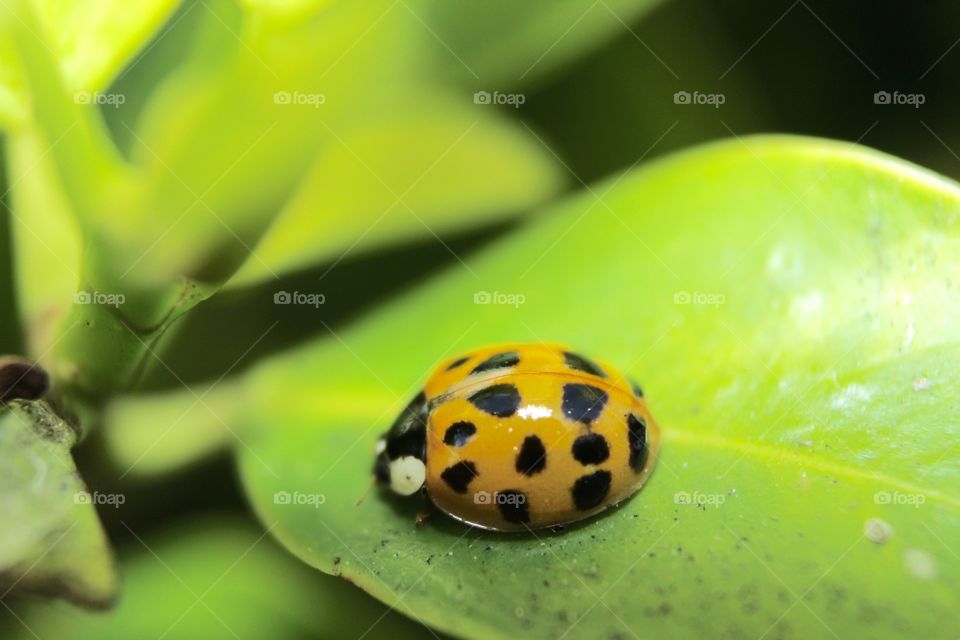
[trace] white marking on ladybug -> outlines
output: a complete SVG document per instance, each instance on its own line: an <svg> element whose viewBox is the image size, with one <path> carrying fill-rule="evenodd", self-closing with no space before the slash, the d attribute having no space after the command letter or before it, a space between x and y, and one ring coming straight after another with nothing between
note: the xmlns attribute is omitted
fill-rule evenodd
<svg viewBox="0 0 960 640"><path fill-rule="evenodd" d="M424 463L414 456L404 456L391 462L389 467L391 488L396 493L406 496L416 493L424 484L426 477L426 471Z"/></svg>

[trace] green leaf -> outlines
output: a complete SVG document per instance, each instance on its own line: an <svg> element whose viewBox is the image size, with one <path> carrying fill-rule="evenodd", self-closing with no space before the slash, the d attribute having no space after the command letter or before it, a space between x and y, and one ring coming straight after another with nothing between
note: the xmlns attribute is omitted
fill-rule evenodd
<svg viewBox="0 0 960 640"><path fill-rule="evenodd" d="M54 342L54 334L73 301L77 289L81 247L80 232L56 176L56 169L46 155L42 137L36 131L26 130L11 137L7 146L11 180L14 185L9 195L11 236L16 249L13 253L14 266L13 273L20 313L25 327L29 353L49 357L49 345Z"/></svg>
<svg viewBox="0 0 960 640"><path fill-rule="evenodd" d="M540 201L558 187L557 171L529 132L508 128L491 110L478 108L465 96L462 107L410 80L408 57L383 55L424 35L411 35L411 18L386 22L385 32L354 48L382 6L344 6L336 15L304 24L260 21L225 3L203 9L211 15L194 31L177 34L191 50L190 59L166 76L130 128L129 163L114 147L96 107L76 103L59 76L56 58L34 34L42 20L23 10L11 28L33 99L35 127L24 127L19 137L34 137L33 151L48 151L54 174L26 207L61 191L65 205L83 232L85 250L74 274L81 302L57 313L60 328L51 369L71 397L101 398L134 385L164 334L176 319L216 291L249 257L254 277L275 276L271 261L281 270L344 254L365 239L381 243L476 224L481 216L506 216ZM420 127L425 117L437 121L431 134L398 136L398 141L424 152L403 167L421 171L416 176L387 170L397 165L370 137L406 120ZM267 259L251 252L277 212L303 182L307 182L290 210L294 221L280 226L266 244ZM381 186L390 198L408 195L428 220L401 202L403 217L385 216L379 230L374 222L384 199ZM331 179L369 192L370 202L358 206L350 190L330 190ZM472 123L478 122L476 136L457 149L458 136L470 134ZM311 221L312 234L304 234L299 224L305 216ZM427 180L428 168L446 180ZM316 103L302 104L295 97L317 98ZM297 226L292 247L288 231ZM333 217L349 224L324 223ZM461 188L449 188L454 176ZM348 156L353 164L336 161Z"/></svg>
<svg viewBox="0 0 960 640"><path fill-rule="evenodd" d="M425 0L404 4L406 9L417 16L427 30L435 36L435 53L428 62L476 88L491 91L527 85L610 38L630 32L632 23L640 16L658 6L661 0L614 0L589 4L577 0L549 1L541 0L519 3L501 0L479 3L451 3L440 0Z"/></svg>
<svg viewBox="0 0 960 640"><path fill-rule="evenodd" d="M451 3L440 0L408 0L397 3L372 4L376 11L366 21L365 26L375 31L374 38L382 34L381 25L401 25L411 35L402 50L392 51L383 57L419 59L420 77L453 79L477 89L499 90L529 84L533 80L544 76L604 41L629 32L638 18L659 5L662 0L609 0L603 3L585 3L577 0L549 1L537 0L520 3L498 0L476 3ZM242 4L250 10L282 24L304 20L321 12L326 21L343 12L345 3L336 3L329 0L242 0Z"/></svg>
<svg viewBox="0 0 960 640"><path fill-rule="evenodd" d="M190 388L151 394L136 394L120 397L111 402L105 410L104 423L104 438L113 463L122 471L122 476L142 477L174 471L220 452L232 441L239 411L243 408L243 390L235 381L227 380L206 388Z"/></svg>
<svg viewBox="0 0 960 640"><path fill-rule="evenodd" d="M265 15L290 19L302 18L333 4L333 0L241 0L242 4L250 9L261 13Z"/></svg>
<svg viewBox="0 0 960 640"><path fill-rule="evenodd" d="M244 446L238 450L242 477L257 511L290 550L326 573L335 569L377 597L446 631L469 637L514 637L518 627L531 637L692 636L783 637L843 636L947 638L960 584L960 559L951 547L960 536L960 432L955 419L960 303L956 279L960 262L960 188L946 179L865 148L817 139L761 137L704 146L666 159L585 192L468 261L475 276L459 265L352 327L251 373ZM376 492L354 507L369 482L374 443L436 362L487 342L558 341L619 366L640 381L664 431L660 462L646 488L617 510L564 532L514 536L474 532L438 514L418 528L413 519L421 505ZM326 496L320 509L274 500L276 492ZM480 291L511 295L516 305L473 303Z"/></svg>
<svg viewBox="0 0 960 640"><path fill-rule="evenodd" d="M0 532L0 588L5 592L25 592L59 596L87 606L104 607L112 602L118 588L117 578L111 555L91 498L75 469L70 450L76 439L76 431L60 417L46 401L17 401L0 410L0 476L0 519L5 523Z"/></svg>
<svg viewBox="0 0 960 640"><path fill-rule="evenodd" d="M158 534L134 533L121 564L125 585L124 597L111 612L93 614L62 605L47 603L23 608L4 637L23 638L67 638L103 640L137 638L193 638L224 639L268 637L280 640L310 637L358 637L369 629L368 638L420 638L425 631L341 580L317 575L293 559L260 531L236 518L209 518L168 528Z"/></svg>
<svg viewBox="0 0 960 640"><path fill-rule="evenodd" d="M232 287L274 277L281 273L427 235L439 235L494 221L539 204L558 189L562 178L555 163L549 161L541 145L528 132L482 106L425 91L402 104L393 103L391 111L347 125L322 147L300 189L295 193L231 283ZM403 162L398 162L397 153L403 153Z"/></svg>
<svg viewBox="0 0 960 640"><path fill-rule="evenodd" d="M179 4L179 0L104 0L92 3L69 0L16 0L31 3L39 14L40 28L36 34L56 59L67 88L72 92L95 92L103 90L148 41ZM24 82L10 43L3 37L0 41L0 126L21 122L27 118L28 108ZM16 16L0 11L0 22L18 20Z"/></svg>

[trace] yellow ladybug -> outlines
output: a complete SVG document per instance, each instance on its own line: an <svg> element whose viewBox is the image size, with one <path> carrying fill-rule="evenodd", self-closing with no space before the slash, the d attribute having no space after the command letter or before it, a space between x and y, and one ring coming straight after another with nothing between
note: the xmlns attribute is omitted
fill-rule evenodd
<svg viewBox="0 0 960 640"><path fill-rule="evenodd" d="M459 521L484 529L511 531L560 525L587 518L632 496L650 475L659 450L660 434L640 389L612 367L598 364L559 345L511 344L484 348L441 364L379 442L374 470L376 479L400 495L409 496L422 490L438 508Z"/></svg>

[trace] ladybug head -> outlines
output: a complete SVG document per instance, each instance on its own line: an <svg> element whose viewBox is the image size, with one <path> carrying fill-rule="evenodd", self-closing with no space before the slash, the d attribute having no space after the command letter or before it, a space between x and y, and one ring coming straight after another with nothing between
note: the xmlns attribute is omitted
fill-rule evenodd
<svg viewBox="0 0 960 640"><path fill-rule="evenodd" d="M414 494L424 486L426 475L426 426L428 407L425 394L421 392L404 410L388 431L377 443L377 452L374 468L374 475L378 482L389 485L393 492L406 496Z"/></svg>
<svg viewBox="0 0 960 640"><path fill-rule="evenodd" d="M400 454L393 458L390 453L391 449L389 435L385 438L379 440L377 444L377 454L374 466L374 474L377 482L388 485L393 492L405 496L412 495L421 489L425 482L426 468L423 459L417 456L402 452L393 452Z"/></svg>

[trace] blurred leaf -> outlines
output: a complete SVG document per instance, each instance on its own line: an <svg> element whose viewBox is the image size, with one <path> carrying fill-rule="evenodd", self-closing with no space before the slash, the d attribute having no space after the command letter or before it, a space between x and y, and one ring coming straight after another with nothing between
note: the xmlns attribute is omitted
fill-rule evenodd
<svg viewBox="0 0 960 640"><path fill-rule="evenodd" d="M21 2L31 2L40 16L41 31L36 34L56 58L65 83L71 92L91 93L103 90L123 67L148 41L153 34L178 5L178 0L99 0L94 3L71 0L15 0L14 7ZM7 40L3 37L0 41L0 87L0 126L26 119L27 105L23 80ZM0 21L19 19L14 15L0 11Z"/></svg>
<svg viewBox="0 0 960 640"><path fill-rule="evenodd" d="M8 146L11 182L10 197L10 225L15 246L13 278L16 284L17 298L28 341L28 353L42 355L45 361L49 359L49 346L54 340L54 333L72 303L78 286L81 243L80 233L69 204L66 200L56 175L56 168L46 154L43 139L36 131L25 130L10 138Z"/></svg>
<svg viewBox="0 0 960 640"><path fill-rule="evenodd" d="M324 572L338 571L384 601L443 630L471 637L579 637L696 635L809 637L822 635L947 638L960 587L960 561L950 547L960 536L960 464L951 452L960 442L955 419L960 300L956 279L960 249L960 191L953 182L865 148L816 139L763 137L712 145L678 154L582 194L469 261L476 278L459 265L335 337L276 360L247 380L251 401L238 459L256 511L290 550ZM355 507L369 480L375 439L414 393L431 364L480 344L516 340L563 342L620 366L639 380L665 432L661 460L646 489L616 511L558 534L513 537L470 530L439 514L415 527L418 501L373 494ZM478 291L525 296L521 304L473 304ZM320 508L274 499L278 491L326 497Z"/></svg>
<svg viewBox="0 0 960 640"><path fill-rule="evenodd" d="M436 51L427 64L440 67L447 73L479 89L492 91L527 85L580 55L586 50L622 32L628 32L638 17L658 6L662 0L611 0L589 3L578 0L511 2L507 0L495 0L479 3L452 3L441 0L419 0L401 4L423 22L424 28L436 37Z"/></svg>
<svg viewBox="0 0 960 640"><path fill-rule="evenodd" d="M316 210L319 187L309 183L292 209L295 219L349 219L350 225L319 225L325 240L318 250L310 243L317 236L297 233L300 246L292 248L282 226L265 250L281 253L280 267L301 266L311 258L331 259L358 243L367 233L383 197L357 210L341 210L355 195L344 189L331 197L326 174L377 195L352 173L358 166L335 161L346 154L363 166L363 179L381 181L387 192L403 187L431 222L404 205L404 220L389 215L370 240L399 239L466 226L476 217L514 213L543 199L557 187L557 177L534 137L496 122L493 110L477 111L478 133L459 150L457 137L470 132L471 120L434 112L439 106L454 111L453 103L410 81L410 57L383 54L423 38L422 30L407 13L397 13L370 39L361 38L382 13L382 4L338 6L335 11L305 22L276 23L255 20L230 2L212 2L193 9L210 15L193 31L176 35L191 39L192 57L163 81L130 130L130 162L119 156L94 105L77 104L59 80L55 58L34 35L35 17L23 10L12 31L36 107L35 151L44 148L57 172L44 180L61 187L66 206L83 230L85 251L76 270L80 302L65 311L56 343L54 371L72 397L102 397L135 384L164 332L182 315L211 295L245 261L270 222L322 152L312 181L322 180L324 210ZM371 132L388 130L387 124L368 124L426 117L438 121L434 134L397 136L396 141L426 152L404 167L422 170L417 176L387 171L397 163L371 142ZM415 185L434 161L442 182L427 180L421 192ZM268 263L254 253L255 269L275 275ZM359 152L344 144L356 132ZM408 105L403 116L392 113L395 105ZM376 153L369 160L357 153Z"/></svg>
<svg viewBox="0 0 960 640"><path fill-rule="evenodd" d="M354 121L386 116L390 105L415 98L422 87L411 87L406 56L384 56L384 52L412 46L407 27L390 22L379 24L369 38L360 37L382 13L382 3L343 3L333 12L305 23L275 24L239 12L232 2L193 10L211 13L192 43L190 59L162 82L136 122L130 156L147 171L140 196L146 207L128 226L129 235L158 241L124 257L129 278L149 280L153 274L167 272L172 261L180 264L183 272L205 281L224 280L245 260L267 226L305 176L318 153L338 143L335 138ZM183 217L179 223L171 224L171 215Z"/></svg>
<svg viewBox="0 0 960 640"><path fill-rule="evenodd" d="M127 195L119 200L130 205L131 170L120 159L93 107L68 94L56 58L46 40L37 35L41 22L30 4L20 2L14 9L10 31L31 92L35 120L17 130L13 144L27 161L19 179L28 180L22 188L36 187L41 196L19 198L19 187L14 206L23 231L35 236L41 246L59 260L80 290L78 302L63 313L62 308L75 300L61 297L55 315L65 315L58 338L53 341L59 352L77 356L59 358L53 371L68 394L79 388L84 395L95 395L108 391L131 378L140 362L138 356L148 349L152 334L163 330L180 309L199 299L197 284L189 282L165 282L147 289L141 281L118 285L125 274L113 272L107 267L115 253L105 229L113 229L103 221L119 204L117 194ZM43 231L30 226L35 217L23 207L41 206L52 197L55 206L52 213L38 213L37 219L54 220L67 211L82 230L86 250L80 263L67 264L77 256L71 251L61 257L43 240ZM45 305L47 293L61 291L40 280L38 293L24 293ZM78 245L70 223L66 233L54 236L72 250ZM44 343L38 352L46 356L51 346ZM106 305L99 303L100 295L112 298ZM27 263L24 278L34 278ZM118 309L128 298L130 303L121 314ZM37 308L26 308L28 315Z"/></svg>
<svg viewBox="0 0 960 640"><path fill-rule="evenodd" d="M121 564L126 592L117 607L107 614L92 614L59 604L29 607L18 613L23 622L10 621L9 638L61 638L106 640L135 638L206 639L267 638L298 640L307 637L356 638L368 631L367 638L420 638L426 631L337 578L318 576L277 547L268 537L246 523L229 519L208 518L168 529L164 533L139 536Z"/></svg>
<svg viewBox="0 0 960 640"><path fill-rule="evenodd" d="M402 50L390 51L389 56L418 60L417 67L422 76L434 80L439 73L443 80L454 79L477 89L502 89L529 84L533 79L540 78L620 32L629 32L639 17L658 6L662 0L613 0L591 4L576 0L511 2L497 0L478 3L452 3L435 0L403 0L367 4L376 11L367 18L365 26L372 30L380 25L405 24L413 37ZM346 3L329 0L242 0L244 6L284 25L320 14L319 19L329 21Z"/></svg>
<svg viewBox="0 0 960 640"><path fill-rule="evenodd" d="M338 260L345 255L428 235L445 235L454 230L493 222L541 203L561 186L556 164L548 159L542 146L529 133L484 107L423 91L407 104L393 104L390 112L346 126L322 147L300 189L295 193L230 285L239 286L297 268Z"/></svg>
<svg viewBox="0 0 960 640"><path fill-rule="evenodd" d="M5 593L30 592L62 597L87 606L103 607L111 603L119 587L110 552L92 501L76 471L70 452L77 433L44 401L16 401L0 410L0 476L0 519L5 523L0 532L0 588Z"/></svg>
<svg viewBox="0 0 960 640"><path fill-rule="evenodd" d="M243 407L243 389L235 382L228 380L207 388L200 386L160 393L123 396L114 400L107 408L104 420L106 428L104 434L112 461L126 475L141 477L172 471L221 451L232 439L232 432L238 420L238 413Z"/></svg>
<svg viewBox="0 0 960 640"><path fill-rule="evenodd" d="M334 4L334 0L240 0L243 5L271 17L294 18L302 18L309 15L313 12Z"/></svg>

